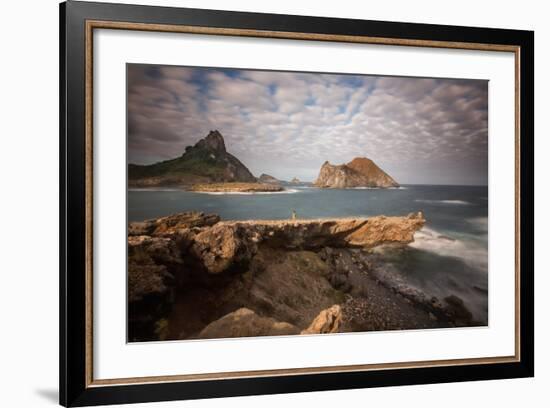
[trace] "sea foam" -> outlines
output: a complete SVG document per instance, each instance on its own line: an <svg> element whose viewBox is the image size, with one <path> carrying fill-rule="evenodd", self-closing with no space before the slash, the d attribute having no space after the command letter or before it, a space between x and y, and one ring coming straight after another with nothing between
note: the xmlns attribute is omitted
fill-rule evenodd
<svg viewBox="0 0 550 408"><path fill-rule="evenodd" d="M463 238L455 238L448 236L428 227L424 227L415 233L414 242L409 244L410 247L438 254L444 256L450 256L460 258L466 263L472 266L483 270L487 270L488 260L488 251L486 246L483 246L476 242Z"/></svg>
<svg viewBox="0 0 550 408"><path fill-rule="evenodd" d="M291 194L300 192L299 190L295 189L287 189L289 190L276 191L272 191L268 192L264 191L254 192L218 192L196 191L191 191L194 193L212 195L266 195L287 194Z"/></svg>
<svg viewBox="0 0 550 408"><path fill-rule="evenodd" d="M460 200L430 200L418 199L414 201L417 202L427 203L434 204L440 204L459 205L471 205L471 203L466 201Z"/></svg>

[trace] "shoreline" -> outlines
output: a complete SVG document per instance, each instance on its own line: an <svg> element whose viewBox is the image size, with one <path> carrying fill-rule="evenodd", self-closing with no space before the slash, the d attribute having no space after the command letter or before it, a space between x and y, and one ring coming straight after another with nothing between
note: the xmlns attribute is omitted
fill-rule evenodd
<svg viewBox="0 0 550 408"><path fill-rule="evenodd" d="M429 298L422 293L377 273L377 268L383 266L372 249L381 246L403 246L414 241L414 234L426 224L422 213L412 213L407 216L350 217L321 219L222 221L218 215L188 212L130 224L128 233L129 341L148 341L300 334L311 334L449 327L478 325L460 298L455 296L443 299Z"/></svg>
<svg viewBox="0 0 550 408"><path fill-rule="evenodd" d="M193 184L188 191L196 192L211 193L254 193L277 192L281 192L285 189L281 185L275 184L261 183L229 182L222 182L218 183L205 183Z"/></svg>

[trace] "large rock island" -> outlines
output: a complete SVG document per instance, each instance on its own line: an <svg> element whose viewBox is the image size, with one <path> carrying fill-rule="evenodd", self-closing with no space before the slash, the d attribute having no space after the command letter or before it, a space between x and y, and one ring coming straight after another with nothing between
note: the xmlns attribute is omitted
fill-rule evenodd
<svg viewBox="0 0 550 408"><path fill-rule="evenodd" d="M148 165L128 164L128 183L130 187L143 187L176 186L183 188L188 188L195 184L235 182L248 183L256 183L256 179L244 164L226 150L224 138L219 131L213 130L204 138L200 140L193 146L187 146L184 153L180 157Z"/></svg>
<svg viewBox="0 0 550 408"><path fill-rule="evenodd" d="M287 334L309 334L392 329L444 327L471 323L471 315L458 298L439 300L430 298L383 275L377 275L372 249L381 245L405 245L414 240L414 233L426 223L421 213L400 217L344 218L340 219L223 221L215 214L189 212L130 224L128 232L128 341L236 337Z"/></svg>
<svg viewBox="0 0 550 408"><path fill-rule="evenodd" d="M318 177L314 184L315 186L323 188L354 188L361 187L382 188L399 187L399 184L390 176L386 173L371 160L367 158L354 158L350 163L339 165L333 165L326 161L322 166Z"/></svg>

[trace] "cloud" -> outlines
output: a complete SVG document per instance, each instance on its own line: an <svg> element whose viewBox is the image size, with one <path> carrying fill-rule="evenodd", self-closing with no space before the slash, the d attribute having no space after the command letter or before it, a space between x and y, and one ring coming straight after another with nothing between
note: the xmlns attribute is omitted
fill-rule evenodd
<svg viewBox="0 0 550 408"><path fill-rule="evenodd" d="M218 129L225 136L227 148L249 167L254 174L267 173L286 180L295 176L307 180L314 180L323 161L345 163L358 156L370 157L401 183L485 184L487 180L488 90L487 81L473 80L362 76L206 68L128 65L128 133L129 161L140 163L149 163L181 155L187 145L194 144L211 129Z"/></svg>

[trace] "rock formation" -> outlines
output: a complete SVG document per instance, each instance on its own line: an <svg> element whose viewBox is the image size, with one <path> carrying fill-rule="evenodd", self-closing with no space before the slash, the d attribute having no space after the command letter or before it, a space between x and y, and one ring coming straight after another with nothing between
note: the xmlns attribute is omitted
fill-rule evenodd
<svg viewBox="0 0 550 408"><path fill-rule="evenodd" d="M295 177L289 182L293 184L298 184L302 182L296 177Z"/></svg>
<svg viewBox="0 0 550 408"><path fill-rule="evenodd" d="M267 174L261 174L258 180L261 183L276 184L280 184L280 180L279 180L272 176Z"/></svg>
<svg viewBox="0 0 550 408"><path fill-rule="evenodd" d="M318 334L335 333L339 332L341 321L342 323L342 313L341 309L339 305L333 305L333 306L320 312L318 316L314 319L310 326L301 332L301 334Z"/></svg>
<svg viewBox="0 0 550 408"><path fill-rule="evenodd" d="M286 335L299 334L299 329L294 325L284 322L279 322L272 318L259 316L252 310L245 308L241 308L233 312L228 314L206 326L199 334L197 338L205 339L210 338L225 338L238 337L261 336Z"/></svg>
<svg viewBox="0 0 550 408"><path fill-rule="evenodd" d="M326 161L321 167L318 178L313 184L323 188L337 188L376 187L381 188L396 187L400 186L397 182L381 169L371 160L367 158L354 158L350 163L339 165L333 165Z"/></svg>
<svg viewBox="0 0 550 408"><path fill-rule="evenodd" d="M337 310L330 308L343 302L343 293L335 282L334 272L319 254L328 247L337 248L370 248L384 243L405 244L413 240L414 232L423 226L425 221L421 213L400 217L384 217L307 220L247 221L221 221L217 215L194 212L186 212L152 220L130 223L128 231L128 262L129 340L151 340L168 338L211 337L229 322L244 314L243 326L234 333L281 333L320 330L324 332L338 330ZM258 316L251 316L248 312L230 316L201 334L209 324L243 307L252 310ZM176 319L170 319L175 297L185 304L185 313L180 310ZM167 329L167 321L175 321L178 329ZM329 309L319 317L320 310ZM317 316L316 325L311 326Z"/></svg>
<svg viewBox="0 0 550 408"><path fill-rule="evenodd" d="M143 236L128 236L128 323L130 340L148 338L152 336L160 338L158 322L162 320L169 312L173 305L176 283L174 275L170 272L179 269L183 262L175 242L166 238Z"/></svg>
<svg viewBox="0 0 550 408"><path fill-rule="evenodd" d="M135 187L148 187L174 185L183 187L198 183L223 182L243 182L254 183L256 179L243 163L234 156L227 152L224 139L218 130L208 132L206 137L200 140L193 146L188 146L180 157L149 165L128 164L128 185Z"/></svg>

